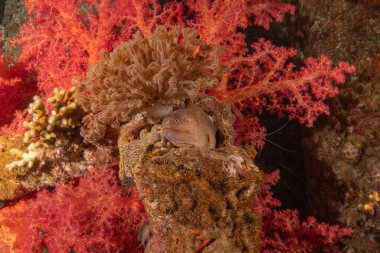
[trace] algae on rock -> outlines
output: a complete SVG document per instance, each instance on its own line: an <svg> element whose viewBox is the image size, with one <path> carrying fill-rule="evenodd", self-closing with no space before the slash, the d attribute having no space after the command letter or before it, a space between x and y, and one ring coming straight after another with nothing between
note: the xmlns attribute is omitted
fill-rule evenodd
<svg viewBox="0 0 380 253"><path fill-rule="evenodd" d="M194 105L203 108L213 118L218 130L216 149L207 149L194 147L186 148L163 148L162 143L161 125L151 127L142 123L143 118L137 118L125 126L121 130L118 144L120 153L120 176L122 180L132 177L135 182L148 214L153 233L145 252L193 252L197 249L203 248L203 252L257 252L260 227L260 219L252 210L252 198L260 189L262 174L245 151L233 145L233 116L228 107L214 98L203 96ZM134 136L139 132L138 138Z"/></svg>

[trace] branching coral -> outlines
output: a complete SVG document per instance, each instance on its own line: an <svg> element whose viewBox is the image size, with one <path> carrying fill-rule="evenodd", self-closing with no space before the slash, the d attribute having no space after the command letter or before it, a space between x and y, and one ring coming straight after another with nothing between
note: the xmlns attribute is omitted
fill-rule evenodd
<svg viewBox="0 0 380 253"><path fill-rule="evenodd" d="M93 141L103 138L107 125L116 128L123 122L127 122L137 112L160 105L183 106L186 100L192 101L205 92L206 88L211 88L217 84L222 74L222 66L218 58L220 48L204 45L198 37L196 29L176 27L170 30L159 26L151 36L145 38L137 34L134 39L120 45L109 55L105 54L102 60L92 66L87 74L87 79L78 86L79 101L84 110L91 113L84 118L84 127L81 132L86 140Z"/></svg>
<svg viewBox="0 0 380 253"><path fill-rule="evenodd" d="M185 4L195 16L193 20L188 21L188 25L196 27L198 29L202 39L207 43L220 44L224 45L229 53L236 52L237 46L241 46L245 45L243 33L237 32L237 29L244 29L251 25L250 18L254 16L254 24L268 29L273 20L281 22L285 14L289 12L293 14L295 9L293 5L285 3L279 0L217 0L213 1L207 0L184 0Z"/></svg>
<svg viewBox="0 0 380 253"><path fill-rule="evenodd" d="M34 167L44 154L46 148L61 146L68 143L81 125L81 120L83 116L83 112L78 106L75 89L73 88L68 91L65 91L61 89L55 89L54 95L48 99L54 109L49 114L39 96L34 96L34 102L30 104L28 112L32 117L32 121L24 123L24 126L29 130L24 133L24 143L28 144L27 153L19 150L12 150L12 152L20 157L20 160L14 161L6 166L7 169L11 169L20 168L20 174L24 174Z"/></svg>

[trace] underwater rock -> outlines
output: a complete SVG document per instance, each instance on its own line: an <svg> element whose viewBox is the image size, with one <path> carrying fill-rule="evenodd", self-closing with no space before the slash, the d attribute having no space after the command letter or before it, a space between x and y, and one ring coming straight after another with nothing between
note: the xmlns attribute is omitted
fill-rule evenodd
<svg viewBox="0 0 380 253"><path fill-rule="evenodd" d="M244 252L256 252L258 246L259 218L252 213L252 197L260 188L261 174L250 158L242 149L233 146L220 148L216 150L192 148L171 149L163 155L156 155L154 149L148 151L132 169L132 174L149 216L153 232L153 236L147 246L146 252L194 252L195 248L203 242L207 241L207 252ZM143 140L154 140L155 132L141 135ZM126 159L123 164L130 163Z"/></svg>
<svg viewBox="0 0 380 253"><path fill-rule="evenodd" d="M19 153L14 151L26 151L27 147L23 142L22 137L4 136L0 136L0 200L12 200L34 191L50 186L54 186L57 182L81 176L88 173L88 169L102 165L116 165L118 161L113 149L105 146L100 146L96 148L92 147L85 149L80 145L73 143L69 145L45 150L41 161L38 166L26 173L22 173L16 168L9 169L7 165L17 160Z"/></svg>
<svg viewBox="0 0 380 253"><path fill-rule="evenodd" d="M375 192L380 192L380 110L380 17L379 13L380 1L370 1L366 0L354 1L341 0L335 1L320 0L312 1L301 0L299 11L299 30L298 34L302 34L300 49L307 55L323 53L334 59L345 60L355 64L357 69L356 76L346 85L342 87L341 94L331 102L331 111L332 117L319 121L317 127L305 133L304 142L305 147L309 206L311 213L321 220L354 228L354 236L346 243L348 249L358 252L377 252L380 247L380 226L379 203L373 198Z"/></svg>
<svg viewBox="0 0 380 253"><path fill-rule="evenodd" d="M164 148L162 141L162 130L160 125L155 125L150 128L143 125L143 117L137 117L128 124L122 127L118 144L120 152L120 171L119 175L122 180L133 178L136 184L140 197L143 201L148 215L153 234L144 252L193 252L201 249L205 252L257 252L260 227L260 218L252 212L252 198L259 191L262 179L262 174L252 161L248 154L240 148L232 145L233 137L231 112L221 103L215 99L204 96L196 105L205 110L213 118L219 132L218 140L216 149L187 147L179 148ZM135 137L139 131L139 137Z"/></svg>
<svg viewBox="0 0 380 253"><path fill-rule="evenodd" d="M36 169L24 174L15 168L11 169L7 168L7 165L17 160L19 155L17 151L21 152L26 150L27 148L21 137L5 136L0 136L0 200L11 200L30 192L35 191L48 186L53 186L56 182L74 177L83 175L87 170L84 162L82 161L78 152L79 147L75 145L68 147L57 148L46 151L43 162Z"/></svg>
<svg viewBox="0 0 380 253"><path fill-rule="evenodd" d="M22 150L26 148L21 137L0 136L0 200L6 200L13 199L19 196L22 192L20 188L20 183L17 179L15 173L9 170L5 169L5 166L16 159L18 157L9 150L16 149Z"/></svg>

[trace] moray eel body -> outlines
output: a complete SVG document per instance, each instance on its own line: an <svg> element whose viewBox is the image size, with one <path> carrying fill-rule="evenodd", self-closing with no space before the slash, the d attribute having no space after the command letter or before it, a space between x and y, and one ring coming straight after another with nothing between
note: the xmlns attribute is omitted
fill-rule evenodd
<svg viewBox="0 0 380 253"><path fill-rule="evenodd" d="M162 123L163 134L165 138L169 140L174 146L179 147L188 147L190 146L215 149L216 141L216 128L209 115L205 113L202 109L194 106L190 106L189 108L177 110L165 117Z"/></svg>

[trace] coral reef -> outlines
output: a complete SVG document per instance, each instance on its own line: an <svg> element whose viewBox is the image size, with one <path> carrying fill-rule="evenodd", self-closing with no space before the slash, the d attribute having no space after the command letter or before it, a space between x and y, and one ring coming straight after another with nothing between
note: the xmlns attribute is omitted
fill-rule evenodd
<svg viewBox="0 0 380 253"><path fill-rule="evenodd" d="M38 86L40 91L49 96L55 87L67 89L73 86L73 81L84 77L89 65L99 60L99 53L102 49L109 52L123 41L129 40L136 31L140 31L145 36L151 34L158 24L168 27L181 21L183 7L179 4L167 4L163 7L155 0L147 0L142 2L138 0L95 0L58 2L49 0L23 0L28 18L21 28L19 34L11 43L22 47L22 51L18 59L28 63L28 69L38 69Z"/></svg>
<svg viewBox="0 0 380 253"><path fill-rule="evenodd" d="M218 48L205 45L197 37L197 30L189 28L175 27L170 30L163 27L158 27L151 36L145 38L137 34L134 39L119 45L110 55L104 55L101 61L91 66L85 81L79 84L78 88L80 105L90 114L85 116L84 123L81 133L87 141L95 141L104 137L108 126L115 128L119 127L121 123L126 122L137 113L153 107L162 105L183 106L186 100L193 101L208 88L215 86L218 82L222 72L222 66L218 59Z"/></svg>
<svg viewBox="0 0 380 253"><path fill-rule="evenodd" d="M276 0L186 0L182 1L92 0L79 1L25 0L8 0L7 7L24 2L28 16L24 24L25 10L21 4L17 15L5 15L9 23L4 30L5 54L0 65L0 99L5 98L0 114L8 117L0 120L1 134L17 135L24 134L24 144L17 138L7 136L0 139L2 151L1 163L6 171L0 173L0 189L4 191L5 206L0 207L0 252L142 252L136 243L137 229L145 220L142 203L137 200L137 192L131 186L135 184L147 212L154 236L147 244L146 252L226 252L291 251L338 251L337 243L350 231L317 223L313 217L301 222L296 211L273 210L278 207L264 185L264 204L255 204L256 212L252 211L252 199L261 190L262 174L251 160L256 155L253 146L262 148L266 132L258 118L264 111L297 120L310 127L319 115L329 113L325 100L337 94L337 88L355 68L342 61L335 66L326 56L305 59L304 66L292 64L291 58L296 54L295 50L276 46L262 38L251 44L245 36L252 23L268 29L273 21L281 21L286 13L294 14L295 6ZM216 128L215 139L209 149L190 146L177 148L166 141L159 122L174 111L193 106L205 112ZM363 211L377 209L378 201L372 190L372 195L361 202ZM353 144L345 146L342 152L353 161L361 156ZM107 169L119 163L119 176L128 189L124 190L115 176L116 171ZM24 110L28 102L37 95L27 114ZM237 144L245 144L249 153L234 144L236 138ZM77 84L78 99L72 86ZM11 122L14 112L17 117ZM19 122L25 122L24 129Z"/></svg>
<svg viewBox="0 0 380 253"><path fill-rule="evenodd" d="M245 34L241 32L251 25L250 18L254 18L254 23L267 29L273 20L280 21L286 13L294 14L294 6L280 1L256 0L241 0L237 1L223 0L215 1L203 0L170 1L161 5L154 0L140 2L135 0L121 1L105 0L54 4L48 0L38 1L26 0L25 4L28 10L29 17L21 29L19 36L13 41L23 47L20 59L28 63L28 69L38 68L38 85L43 94L50 94L54 87L69 87L73 85L73 79L77 80L84 77L89 65L99 60L98 53L102 50L110 52L123 41L130 40L135 31L140 31L143 36L150 36L159 25L169 28L176 24L195 28L200 35L200 39L210 45L221 45L225 54L220 58L232 71L216 89L210 90L211 94L223 99L234 107L234 112L238 114L240 123L236 125L237 134L244 134L246 138L238 138L239 142L248 139L256 147L263 147L264 131L257 118L264 110L280 116L288 116L310 126L319 115L328 113L328 108L324 102L327 98L337 95L338 89L332 82L343 83L345 73L351 73L354 68L346 63L340 63L334 68L329 60L323 56L306 60L304 68L300 71L295 70L293 64L288 64L291 57L295 55L295 50L275 46L271 43L262 39L251 45L246 45ZM106 130L104 121L93 125L94 131L93 139L98 139ZM254 126L250 134L245 134L245 128ZM89 115L88 122L94 122L94 117Z"/></svg>
<svg viewBox="0 0 380 253"><path fill-rule="evenodd" d="M112 157L114 153L111 148L104 146L98 147L84 146L79 134L79 129L83 115L83 111L78 106L76 99L76 90L73 88L67 91L60 89L56 89L53 96L47 99L49 103L47 108L38 96L34 96L34 102L30 104L28 112L31 120L23 122L26 129L23 138L6 136L2 137L3 152L1 166L2 173L1 182L3 191L0 200L10 200L29 192L34 191L46 186L52 186L58 181L83 175L87 170L89 166L95 166L98 164L108 165L117 164ZM96 161L92 158L96 155Z"/></svg>

